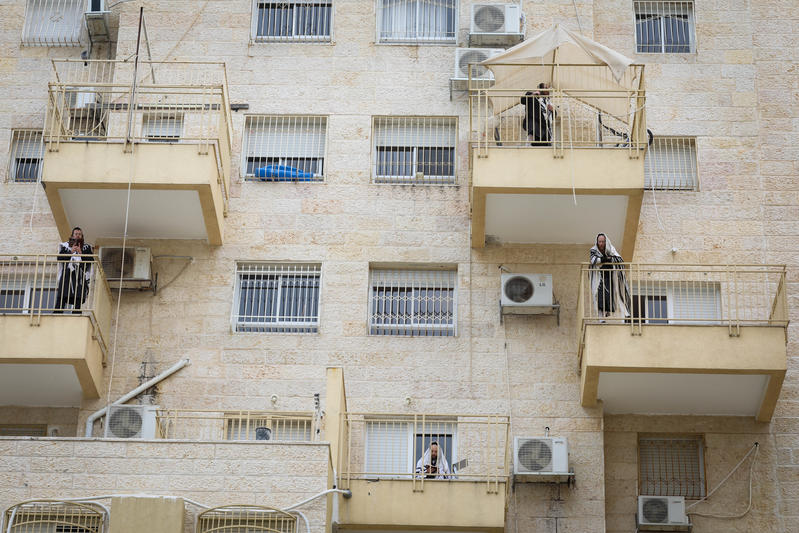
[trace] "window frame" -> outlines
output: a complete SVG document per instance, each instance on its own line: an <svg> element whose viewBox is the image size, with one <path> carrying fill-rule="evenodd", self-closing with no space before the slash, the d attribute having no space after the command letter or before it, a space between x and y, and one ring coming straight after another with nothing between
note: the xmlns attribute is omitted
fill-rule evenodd
<svg viewBox="0 0 799 533"><path fill-rule="evenodd" d="M141 128L142 126L141 136L146 142L153 143L178 143L183 137L185 125L185 117L182 112L164 111L156 111L154 112L144 113L142 116ZM177 134L164 135L160 136L152 135L150 129L155 123L160 125L156 127L164 129L160 124L164 120L169 121L169 124L173 124L177 126L175 129Z"/></svg>
<svg viewBox="0 0 799 533"><path fill-rule="evenodd" d="M634 49L636 54L649 55L688 55L697 54L695 0L633 0L632 13L634 40ZM684 44L666 43L665 36L664 18L669 15L674 15L674 13L668 13L663 9L669 4L685 4L688 8L687 18L688 28L688 40L687 44L689 49L687 52L678 52L666 51L666 46L684 46ZM638 36L638 30L639 16L657 17L659 32L659 51L640 51L641 46L653 46L639 43ZM640 4L642 11L638 11Z"/></svg>
<svg viewBox="0 0 799 533"><path fill-rule="evenodd" d="M44 155L45 151L44 142L44 138L42 130L27 128L16 128L11 130L9 150L9 157L7 169L7 182L12 183L40 183L42 175ZM37 166L35 179L17 179L19 165L18 160L35 160ZM21 150L17 147L22 143L31 141L31 137L38 138L39 157L25 157L21 158L16 155Z"/></svg>
<svg viewBox="0 0 799 533"><path fill-rule="evenodd" d="M660 135L654 135L651 144L648 148L644 157L645 190L676 191L694 192L699 190L699 162L697 140L694 136ZM690 168L679 168L680 176L688 176L685 180L670 186L660 177L665 172L649 166L662 163L665 157L658 155L658 163L652 162L652 151L658 152L662 151L673 150L675 146L690 158ZM666 147L658 147L659 144L670 145Z"/></svg>
<svg viewBox="0 0 799 533"><path fill-rule="evenodd" d="M273 114L249 114L245 115L240 164L240 174L243 181L273 183L326 183L328 169L329 129L329 115ZM250 130L263 127L266 132L272 122L291 120L305 120L322 122L321 134L323 135L324 145L321 151L321 156L288 156L280 154L259 153L259 156L250 156L251 148L251 141ZM281 161L288 161L302 159L315 160L315 164L323 169L319 178L259 178L249 173L250 159L257 159L267 160L272 159L277 159ZM280 131L280 135L298 135L297 131L285 133ZM295 124L291 127L297 128L304 126Z"/></svg>
<svg viewBox="0 0 799 533"><path fill-rule="evenodd" d="M34 11L41 9L42 13L49 13L40 7L44 4L58 4L59 0L25 0L25 13L20 41L23 46L68 47L74 47L81 46L81 36L84 30L83 17L87 7L87 0L72 0L71 6L65 14L75 18L76 27L71 28L64 23L63 31L54 32L53 29L59 26L54 24L52 28L47 28L46 24L35 24L30 19Z"/></svg>
<svg viewBox="0 0 799 533"><path fill-rule="evenodd" d="M687 500L698 500L707 496L707 481L706 446L704 434L682 433L673 434L653 433L638 433L636 438L637 458L637 476L638 494L641 496L653 496L657 497L678 496L683 496ZM667 441L676 442L695 441L697 444L697 462L699 478L699 495L673 494L645 494L643 485L647 482L642 475L642 441ZM654 480L649 483L657 483L660 481ZM684 485L689 484L681 480ZM677 492L667 490L666 492Z"/></svg>
<svg viewBox="0 0 799 533"><path fill-rule="evenodd" d="M251 24L250 39L252 43L302 43L331 44L333 40L335 14L335 0L287 0L283 1L275 0L252 0L251 7ZM262 36L258 34L258 30L260 17L260 4L291 4L292 10L292 35L288 36L270 36L266 35ZM316 5L319 4L329 4L329 33L326 35L310 35L298 34L295 32L297 24L295 11L299 5Z"/></svg>
<svg viewBox="0 0 799 533"><path fill-rule="evenodd" d="M453 0L452 15L453 24L452 37L446 36L442 38L434 37L418 37L420 19L419 14L420 4L427 0L400 0L407 3L412 2L416 3L416 18L415 31L417 37L383 37L383 18L384 2L391 0L375 0L376 25L375 44L394 45L409 45L413 46L424 45L453 45L457 44L460 9L460 0Z"/></svg>
<svg viewBox="0 0 799 533"><path fill-rule="evenodd" d="M680 283L675 287L675 283L655 281L642 286L634 282L631 286L631 308L632 320L643 324L658 325L721 325L723 321L722 289L721 282L715 281L700 282L699 292L696 285L691 285L689 290L682 290ZM677 317L675 311L678 298L693 294L695 300L697 294L704 296L712 293L714 302L714 317L700 317L695 320L686 320L686 317ZM665 301L666 317L648 317L649 302L656 299ZM639 312L643 309L648 314L641 316L634 314L637 307Z"/></svg>
<svg viewBox="0 0 799 533"><path fill-rule="evenodd" d="M390 419L376 415L364 419L364 453L363 458L365 475L369 477L376 477L382 479L410 479L416 474L415 470L417 461L422 458L425 450L424 445L425 437L445 435L451 439L452 444L447 459L450 469L450 476L456 475L452 471L452 465L458 461L458 418L448 418L428 417L422 425L421 421L416 424L412 416L405 420ZM368 467L371 459L370 448L369 428L381 423L387 423L399 426L404 424L404 440L408 447L405 459L407 473L402 473L375 471L369 471ZM422 449L416 450L415 445L416 439L422 436ZM384 455L377 453L378 462L382 462ZM443 430L437 430L438 426L450 426ZM428 427L436 428L427 432ZM417 459L415 452L420 452Z"/></svg>
<svg viewBox="0 0 799 533"><path fill-rule="evenodd" d="M57 278L50 276L46 276L46 278L40 278L35 286L31 280L18 282L6 283L0 285L0 302L5 303L5 293L15 292L21 293L22 307L16 308L10 308L0 307L0 316L5 315L16 315L20 314L24 315L36 312L39 308L34 306L37 301L37 292L38 294L38 302L41 306L42 299L41 295L46 291L52 292L54 304L52 307L41 307L44 312L51 313L50 309L54 309L57 298L58 285ZM8 309L19 309L17 313Z"/></svg>

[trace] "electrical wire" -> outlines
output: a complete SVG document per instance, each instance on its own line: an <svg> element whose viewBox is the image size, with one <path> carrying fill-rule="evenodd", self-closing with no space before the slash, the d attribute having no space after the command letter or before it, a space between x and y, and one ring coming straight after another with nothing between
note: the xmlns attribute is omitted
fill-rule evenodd
<svg viewBox="0 0 799 533"><path fill-rule="evenodd" d="M752 506L752 491L753 471L759 450L759 443L756 442L753 446L741 460L721 481L720 483L703 498L686 507L686 514L710 518L723 519L739 519L748 514ZM748 498L748 504L745 510L741 513L734 515L716 515L707 513L693 512L688 512L689 509L705 501L713 495L738 469L753 452L755 452L749 467Z"/></svg>

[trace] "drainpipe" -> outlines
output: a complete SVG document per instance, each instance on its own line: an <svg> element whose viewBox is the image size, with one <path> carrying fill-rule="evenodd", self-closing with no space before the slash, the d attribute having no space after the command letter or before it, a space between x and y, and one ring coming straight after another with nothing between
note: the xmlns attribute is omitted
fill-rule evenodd
<svg viewBox="0 0 799 533"><path fill-rule="evenodd" d="M135 397L145 390L160 382L191 363L189 359L183 359L165 371L155 377L140 385L115 401L110 405L115 405L124 403ZM90 415L86 422L85 437L92 437L93 422L107 413L108 405Z"/></svg>

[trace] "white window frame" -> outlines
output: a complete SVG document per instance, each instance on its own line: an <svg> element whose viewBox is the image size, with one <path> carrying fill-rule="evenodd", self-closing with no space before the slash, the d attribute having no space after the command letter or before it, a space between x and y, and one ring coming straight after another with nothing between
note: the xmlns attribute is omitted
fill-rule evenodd
<svg viewBox="0 0 799 533"><path fill-rule="evenodd" d="M698 162L696 142L696 137L672 136L654 136L651 145L647 150L645 157L645 189L656 190L675 190L694 191L698 190Z"/></svg>
<svg viewBox="0 0 799 533"><path fill-rule="evenodd" d="M420 421L415 427L413 419L403 420L386 419L376 416L364 419L364 471L367 476L387 479L411 478L415 473L417 459L414 454L415 451L421 451L420 459L423 455L425 450L416 450L414 448L416 437L419 433L418 429L421 428L424 442L424 435L447 435L451 437L452 445L451 456L448 460L451 475L455 475L452 471L452 465L458 461L458 441L457 420L452 418L442 419L433 418L426 420L423 427ZM382 464L385 454L371 450L369 444L371 440L368 433L373 424L391 424L397 426L405 425L404 431L405 435L404 439L407 445L405 457L406 473L377 471L370 471L368 467L373 459L372 454L376 452L377 458L376 463ZM438 429L443 425L445 429Z"/></svg>
<svg viewBox="0 0 799 533"><path fill-rule="evenodd" d="M704 437L701 435L674 435L672 436L639 434L637 439L638 455L638 480L639 494L645 496L683 496L687 499L697 500L704 497L707 493L705 459L704 455L705 449ZM642 472L642 457L643 453L642 441L662 441L666 443L697 442L697 460L699 479L699 494L690 494L686 491L659 491L647 490L643 485L647 482L643 479ZM687 481L680 480L684 485L688 485ZM672 474L677 474L680 472L672 472ZM650 494L655 491L657 494ZM675 477L675 482L679 480ZM682 468L678 467L678 471ZM665 475L669 475L668 471ZM668 494L660 492L667 492Z"/></svg>
<svg viewBox="0 0 799 533"><path fill-rule="evenodd" d="M325 115L258 115L245 115L241 162L241 173L245 181L260 181L274 183L320 183L325 181L327 172L328 160L329 116ZM249 172L249 157L266 160L275 159L278 165L284 165L293 160L302 159L315 160L317 169L321 166L322 172L318 177L297 179L279 178L268 179L256 177L254 173ZM296 145L291 141L306 135L321 135L321 151L318 146ZM303 128L310 131L316 128L318 122L321 127L318 133L302 132ZM260 143L252 138L253 133L265 138ZM296 156L288 152L312 153L308 155ZM270 142L269 137L274 134L275 140ZM258 144L267 144L259 148ZM257 156L250 155L257 152Z"/></svg>
<svg viewBox="0 0 799 533"><path fill-rule="evenodd" d="M696 31L695 2L691 0L633 0L633 26L636 54L678 54L683 55L696 53ZM664 18L669 15L680 15L684 13L674 11L674 7L679 4L686 5L688 22L688 42L689 52L676 52L666 51L666 36ZM660 51L640 51L640 47L644 45L638 41L638 15L649 15L657 17L660 34ZM672 46L683 46L683 43L669 45Z"/></svg>
<svg viewBox="0 0 799 533"><path fill-rule="evenodd" d="M34 301L34 295L36 291L58 291L58 284L56 278L48 275L45 279L39 278L35 285L32 281L6 282L0 285L0 292L7 292L11 291L23 293L22 298L22 307L12 309L19 309L19 313L15 313L0 307L0 315L7 314L30 314L31 306ZM44 307L45 311L50 308Z"/></svg>
<svg viewBox="0 0 799 533"><path fill-rule="evenodd" d="M722 323L722 300L721 284L717 282L700 282L700 285L684 285L679 282L659 282L655 281L648 284L639 286L634 281L631 290L640 292L630 294L634 301L640 297L640 304L645 314L648 309L647 303L649 299L655 297L665 298L667 317L649 317L645 315L634 319L641 319L642 323L649 324L694 325L718 325ZM698 295L697 287L704 294L714 293L714 317L704 317L700 320L685 320L685 317L676 317L676 310L677 300L691 294Z"/></svg>
<svg viewBox="0 0 799 533"><path fill-rule="evenodd" d="M8 182L21 183L37 183L41 181L43 167L44 149L44 142L42 130L26 129L12 129L11 142L9 151L8 174ZM21 159L37 160L37 169L35 179L31 180L24 179L22 180L17 180L18 162ZM21 155L30 155L36 156L34 157L18 157Z"/></svg>
<svg viewBox="0 0 799 533"><path fill-rule="evenodd" d="M459 27L459 18L460 0L453 0L453 29L452 36L419 36L420 11L422 2L435 0L394 0L393 1L416 4L415 29L415 36L394 37L383 37L383 17L384 3L391 0L375 0L376 24L376 42L379 44L430 45L455 44L457 40L457 36Z"/></svg>
<svg viewBox="0 0 799 533"><path fill-rule="evenodd" d="M232 331L238 333L271 334L317 334L319 330L322 307L322 268L321 263L285 263L250 261L236 261L233 305L231 315L231 323ZM275 299L278 311L283 301L283 277L308 276L316 276L318 280L316 307L316 316L309 320L290 320L280 319L279 315L263 315L263 318L277 317L274 321L241 320L239 315L242 293L242 282L244 277L251 274L266 276L280 276L277 288L278 294ZM262 331L246 331L250 328ZM261 314L256 318L262 318Z"/></svg>
<svg viewBox="0 0 799 533"><path fill-rule="evenodd" d="M27 0L21 41L23 45L32 46L67 47L81 45L80 39L84 26L84 13L87 7L87 0ZM40 13L52 13L46 21L39 18Z"/></svg>
<svg viewBox="0 0 799 533"><path fill-rule="evenodd" d="M333 39L335 0L252 0L251 9L251 41L256 43L277 42L297 42L320 43L331 43ZM282 36L276 36L258 35L258 24L260 16L260 4L291 4L293 12L292 16L293 20L292 35ZM297 32L297 16L296 11L300 6L307 5L319 5L322 4L329 4L329 33L325 35L301 34Z"/></svg>

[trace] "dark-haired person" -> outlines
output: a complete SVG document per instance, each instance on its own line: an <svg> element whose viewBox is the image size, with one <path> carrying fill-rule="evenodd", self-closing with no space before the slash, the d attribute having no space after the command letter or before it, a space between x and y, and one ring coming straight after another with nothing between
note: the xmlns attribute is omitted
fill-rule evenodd
<svg viewBox="0 0 799 533"><path fill-rule="evenodd" d="M80 227L74 227L71 233L70 240L58 244L58 260L57 289L55 305L56 313L60 313L70 304L75 311L79 311L89 291L89 283L92 275L93 249L91 245L85 242L83 232Z"/></svg>
<svg viewBox="0 0 799 533"><path fill-rule="evenodd" d="M525 117L521 126L528 132L528 139L532 141L532 146L550 146L552 137L551 117L554 112L554 108L549 98L549 86L545 83L539 83L537 91L527 91L520 101L525 108Z"/></svg>

